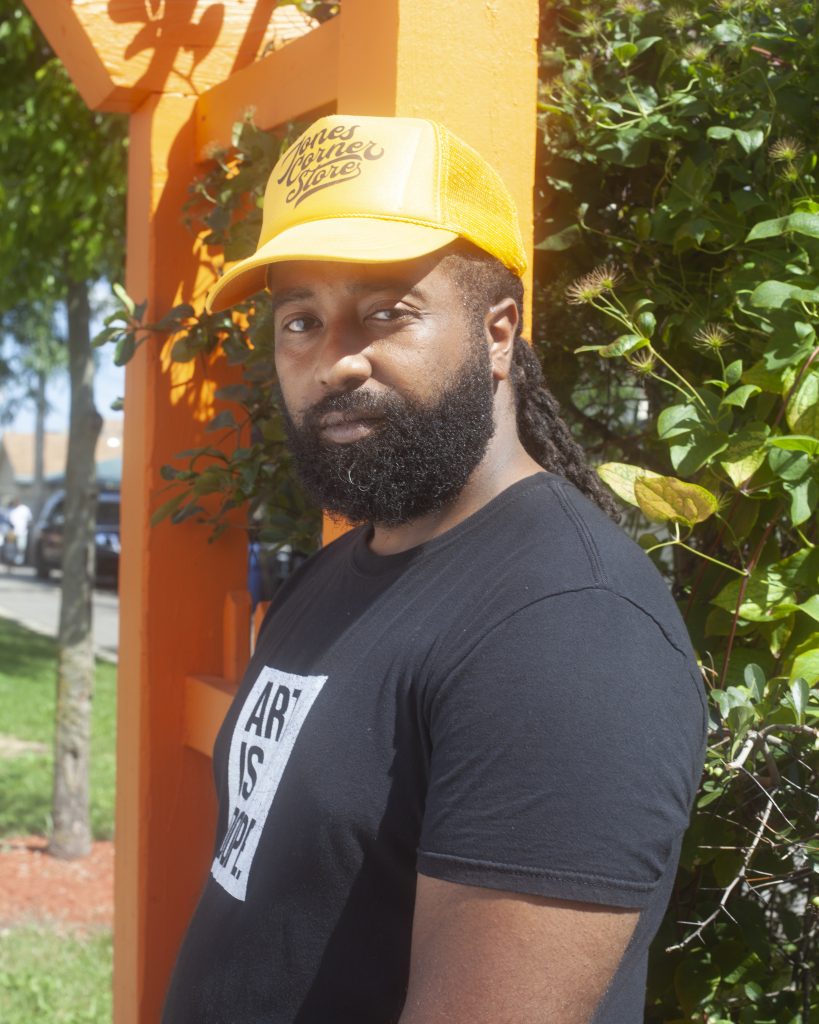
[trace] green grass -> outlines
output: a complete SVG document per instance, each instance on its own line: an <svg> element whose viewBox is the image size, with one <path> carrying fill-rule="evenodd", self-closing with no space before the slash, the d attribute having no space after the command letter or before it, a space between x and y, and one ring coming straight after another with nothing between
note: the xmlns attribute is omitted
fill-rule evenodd
<svg viewBox="0 0 819 1024"><path fill-rule="evenodd" d="M112 945L110 932L99 932L84 937L72 936L41 928L26 927L0 932L0 1020L5 1024L31 1024L37 1020L51 1024L110 1024L112 1013L111 985Z"/></svg>
<svg viewBox="0 0 819 1024"><path fill-rule="evenodd" d="M110 930L98 930L86 935L74 935L42 926L22 926L0 930L0 1023L5 1024L30 1024L37 1020L53 1024L110 1024L112 1014L111 995L112 943ZM0 734L45 745L48 753L27 753L0 759L0 836L49 833L53 759L52 754L56 683L56 644L51 640L0 618ZM90 781L92 826L96 839L113 837L115 778L115 666L98 661L93 709Z"/></svg>
<svg viewBox="0 0 819 1024"><path fill-rule="evenodd" d="M53 742L56 686L56 646L53 640L27 630L7 620L0 619L0 733L20 739L45 744L48 753L28 753L0 759L0 836L27 834L48 835L50 825L53 761ZM96 839L110 839L113 835L115 783L115 665L98 661L93 707L91 764L90 773L92 828ZM72 1018L64 1020L90 1020L95 1018Z"/></svg>

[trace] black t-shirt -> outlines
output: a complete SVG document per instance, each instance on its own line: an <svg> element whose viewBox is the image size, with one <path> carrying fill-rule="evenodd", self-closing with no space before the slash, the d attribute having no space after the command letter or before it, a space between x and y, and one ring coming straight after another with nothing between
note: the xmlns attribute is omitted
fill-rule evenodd
<svg viewBox="0 0 819 1024"><path fill-rule="evenodd" d="M213 867L178 958L164 1013L165 1024L395 1024L407 990L416 872L452 882L642 910L636 932L594 1020L599 1024L630 1024L642 1020L647 949L668 902L683 833L703 762L706 710L696 662L674 601L648 558L612 523L562 478L540 473L518 483L446 534L410 551L386 557L370 552L366 528L349 533L309 560L282 588L268 614L254 656L215 745L214 766L220 809Z"/></svg>

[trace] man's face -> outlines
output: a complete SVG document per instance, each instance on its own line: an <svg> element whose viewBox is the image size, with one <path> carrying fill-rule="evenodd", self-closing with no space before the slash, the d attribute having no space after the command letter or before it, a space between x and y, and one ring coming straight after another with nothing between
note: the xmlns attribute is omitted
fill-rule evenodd
<svg viewBox="0 0 819 1024"><path fill-rule="evenodd" d="M286 426L297 467L308 492L324 507L349 519L395 526L439 510L456 497L482 458L493 432L493 378L486 336L437 254L397 264L366 265L319 262L295 262L274 266L271 277L276 345L276 363Z"/></svg>

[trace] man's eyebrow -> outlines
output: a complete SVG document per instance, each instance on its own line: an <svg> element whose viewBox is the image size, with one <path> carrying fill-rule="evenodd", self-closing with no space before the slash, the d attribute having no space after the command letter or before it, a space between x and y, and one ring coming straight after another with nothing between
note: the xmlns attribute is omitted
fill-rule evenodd
<svg viewBox="0 0 819 1024"><path fill-rule="evenodd" d="M292 301L300 301L312 298L314 294L310 289L306 288L293 287L288 288L273 290L271 294L271 306L273 313L281 306L286 303Z"/></svg>

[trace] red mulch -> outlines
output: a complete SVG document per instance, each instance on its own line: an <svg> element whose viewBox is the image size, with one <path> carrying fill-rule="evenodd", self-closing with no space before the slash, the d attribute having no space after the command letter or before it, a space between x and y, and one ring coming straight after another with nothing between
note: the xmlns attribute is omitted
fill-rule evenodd
<svg viewBox="0 0 819 1024"><path fill-rule="evenodd" d="M113 923L113 842L96 842L88 857L72 861L61 861L45 853L46 841L43 837L28 837L0 839L0 928L23 924L54 924L80 930L101 927L111 927Z"/></svg>

